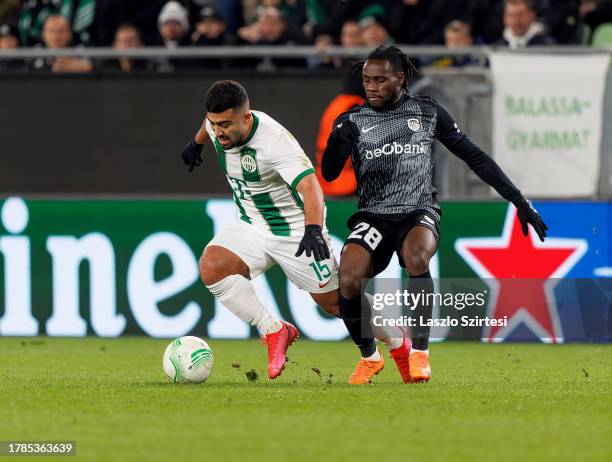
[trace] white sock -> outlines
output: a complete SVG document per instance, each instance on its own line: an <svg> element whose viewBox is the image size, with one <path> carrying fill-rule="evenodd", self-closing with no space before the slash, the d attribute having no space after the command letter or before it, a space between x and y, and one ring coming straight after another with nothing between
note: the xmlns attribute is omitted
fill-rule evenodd
<svg viewBox="0 0 612 462"><path fill-rule="evenodd" d="M386 345L389 350L393 350L400 347L403 343L403 336L402 338L390 337L388 343L386 343Z"/></svg>
<svg viewBox="0 0 612 462"><path fill-rule="evenodd" d="M385 344L388 350L392 350L398 348L402 345L404 337L404 332L398 327L384 326L377 326L372 323L372 330L375 338L379 341ZM373 298L371 294L367 293L364 294L372 307L373 304Z"/></svg>
<svg viewBox="0 0 612 462"><path fill-rule="evenodd" d="M373 332L376 339L385 344L388 350L392 350L398 348L402 345L404 337L402 330L396 327L392 327L388 326L383 327L374 325L372 325Z"/></svg>
<svg viewBox="0 0 612 462"><path fill-rule="evenodd" d="M228 309L242 320L258 328L263 334L267 334L279 331L283 327L279 320L273 317L257 297L255 291L251 282L242 275L231 275L214 284L207 286L213 295Z"/></svg>
<svg viewBox="0 0 612 462"><path fill-rule="evenodd" d="M368 361L380 361L381 358L380 351L377 347L375 351L371 356L362 359L364 359Z"/></svg>
<svg viewBox="0 0 612 462"><path fill-rule="evenodd" d="M420 350L412 348L410 352L410 354L412 354L416 352L421 352L426 354L429 355L429 351L428 349L426 350Z"/></svg>

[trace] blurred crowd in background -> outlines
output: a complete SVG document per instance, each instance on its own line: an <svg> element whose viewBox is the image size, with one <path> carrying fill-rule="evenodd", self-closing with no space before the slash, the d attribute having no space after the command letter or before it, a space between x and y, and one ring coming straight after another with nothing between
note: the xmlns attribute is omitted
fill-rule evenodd
<svg viewBox="0 0 612 462"><path fill-rule="evenodd" d="M612 43L612 0L260 0L0 0L0 49L27 47L65 48L70 47L109 47L124 49L152 46L174 47L234 45L314 45L319 51L336 44L345 47L375 47L383 43L417 45L443 45L450 48L467 47L474 45L497 45L518 48L533 46L572 45L598 46ZM214 69L230 67L255 67L263 65L260 59L211 58L193 59L117 59L101 63L79 58L38 58L25 62L21 60L0 60L0 71L89 72L100 67L126 72L142 70L168 72L180 69ZM273 67L342 68L345 63L340 59L322 57L306 59L268 59L264 65ZM471 64L471 56L451 56L419 64L459 67Z"/></svg>

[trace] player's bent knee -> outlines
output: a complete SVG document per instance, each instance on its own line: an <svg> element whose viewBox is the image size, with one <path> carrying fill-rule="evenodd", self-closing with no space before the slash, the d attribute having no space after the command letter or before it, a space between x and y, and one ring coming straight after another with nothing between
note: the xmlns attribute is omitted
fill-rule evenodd
<svg viewBox="0 0 612 462"><path fill-rule="evenodd" d="M238 263L229 257L233 255L221 248L211 247L207 247L203 253L199 260L199 271L202 282L208 286L212 285L231 275L240 274L248 278L248 268L245 273L244 265L238 258Z"/></svg>
<svg viewBox="0 0 612 462"><path fill-rule="evenodd" d="M339 318L341 317L340 312L339 305L336 301L336 303L318 303L319 306L328 314L335 317Z"/></svg>
<svg viewBox="0 0 612 462"><path fill-rule="evenodd" d="M202 282L206 285L210 285L214 284L223 278L222 269L220 263L213 258L207 257L203 254L199 260L199 271Z"/></svg>
<svg viewBox="0 0 612 462"><path fill-rule="evenodd" d="M340 292L343 297L349 299L354 298L360 296L361 290L361 276L355 272L350 270L342 270L340 273Z"/></svg>
<svg viewBox="0 0 612 462"><path fill-rule="evenodd" d="M331 315L335 317L340 317L339 302L339 294L338 289L330 292L324 293L311 293L312 299L326 312Z"/></svg>
<svg viewBox="0 0 612 462"><path fill-rule="evenodd" d="M414 276L419 275L426 273L429 269L429 264L430 258L428 254L425 250L420 251L415 251L411 252L406 256L404 257L404 261L406 268L409 274Z"/></svg>

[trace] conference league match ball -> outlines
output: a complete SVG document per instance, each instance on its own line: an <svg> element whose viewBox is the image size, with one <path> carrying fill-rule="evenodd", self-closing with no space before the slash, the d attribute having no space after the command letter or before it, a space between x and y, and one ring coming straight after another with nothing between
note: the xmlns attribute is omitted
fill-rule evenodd
<svg viewBox="0 0 612 462"><path fill-rule="evenodd" d="M166 375L176 383L200 383L206 381L211 374L214 362L212 351L207 343L203 340L197 337L191 336L185 336L176 339L169 344L165 351L163 358L163 368Z"/></svg>

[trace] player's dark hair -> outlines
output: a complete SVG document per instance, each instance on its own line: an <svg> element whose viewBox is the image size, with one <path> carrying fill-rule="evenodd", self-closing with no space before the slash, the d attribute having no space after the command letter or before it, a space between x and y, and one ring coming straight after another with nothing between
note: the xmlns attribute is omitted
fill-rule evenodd
<svg viewBox="0 0 612 462"><path fill-rule="evenodd" d="M230 109L235 109L243 106L248 100L248 96L244 87L235 81L227 80L223 80L214 83L209 89L206 96L206 108L207 112L220 113Z"/></svg>
<svg viewBox="0 0 612 462"><path fill-rule="evenodd" d="M411 82L418 77L418 72L416 68L405 53L401 49L395 45L388 45L382 44L368 54L367 60L380 60L389 61L396 72L403 72L405 76L405 80L402 86L405 90ZM354 63L355 69L361 71L366 61L362 61L360 62Z"/></svg>

